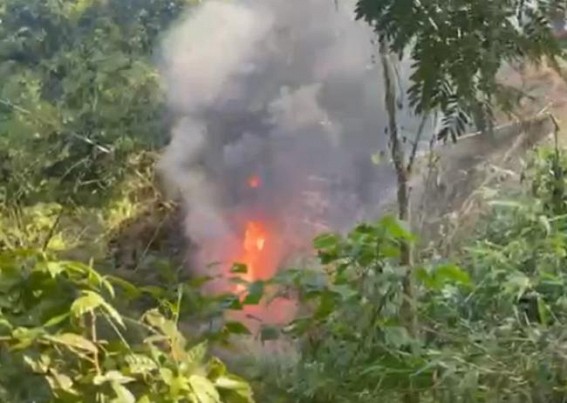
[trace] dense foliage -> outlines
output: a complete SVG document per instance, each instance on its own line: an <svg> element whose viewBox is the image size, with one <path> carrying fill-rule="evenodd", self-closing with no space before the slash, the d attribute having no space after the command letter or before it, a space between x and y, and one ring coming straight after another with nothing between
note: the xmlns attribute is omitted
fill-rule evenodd
<svg viewBox="0 0 567 403"><path fill-rule="evenodd" d="M513 0L426 0L357 0L357 17L366 21L374 28L380 39L387 42L388 51L401 55L408 52L414 65L408 96L409 105L418 114L441 111L443 115L443 124L438 136L444 139L462 134L472 118L480 129L489 128L495 107L507 106L521 94L498 83L496 75L504 63L532 62L539 63L544 56L553 66L557 57L563 54L559 43L554 39L551 22L565 6L564 0L539 0L535 1Z"/></svg>
<svg viewBox="0 0 567 403"><path fill-rule="evenodd" d="M166 138L161 93L151 57L158 36L181 11L185 1L95 0L6 0L0 6L0 126L1 196L3 201L29 203L35 200L82 204L103 198L122 178L128 166L123 162L131 153L157 145Z"/></svg>
<svg viewBox="0 0 567 403"><path fill-rule="evenodd" d="M399 266L399 243L413 240L413 236L392 218L385 217L375 225L362 224L344 238L336 235L322 235L315 242L323 269L292 271L281 276L278 281L297 287L311 311L283 331L283 335L291 335L300 340L301 353L295 361L283 359L255 373L268 396L278 389L280 401L313 402L375 402L378 396L384 402L402 402L408 389L417 390L423 401L439 402L474 401L561 402L567 399L565 388L565 338L567 277L564 268L567 254L566 219L567 209L564 196L557 196L567 183L563 173L567 165L564 153L543 149L535 157L527 176L528 190L515 195L512 200L491 200L492 207L486 218L486 225L480 225L476 239L451 260L421 261L414 272L418 281L419 335L412 339L400 321L400 311L403 295L401 284L405 269Z"/></svg>
<svg viewBox="0 0 567 403"><path fill-rule="evenodd" d="M222 362L208 355L207 342L196 343L187 341L177 328L181 307L181 298L171 302L164 300L159 305L170 309L151 309L138 318L133 318L117 310L107 299L115 299L118 292L122 303L142 292L149 292L116 278L102 276L86 264L58 260L37 251L15 250L0 254L1 273L0 282L0 355L3 363L0 373L0 398L5 402L153 402L252 402L252 391L246 382L229 373ZM151 294L156 295L156 290L152 289Z"/></svg>

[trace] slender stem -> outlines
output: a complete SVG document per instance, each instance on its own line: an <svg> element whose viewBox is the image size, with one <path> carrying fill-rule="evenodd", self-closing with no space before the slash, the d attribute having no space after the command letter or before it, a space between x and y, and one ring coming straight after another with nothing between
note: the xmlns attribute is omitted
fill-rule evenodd
<svg viewBox="0 0 567 403"><path fill-rule="evenodd" d="M415 161L418 151L419 144L421 140L424 131L425 125L427 121L428 115L424 114L422 117L416 136L413 143L412 149L409 156L409 161L407 167L408 174L412 173Z"/></svg>
<svg viewBox="0 0 567 403"><path fill-rule="evenodd" d="M379 42L379 51L382 64L385 89L385 102L388 115L388 128L390 148L397 178L397 192L398 212L399 220L410 222L409 187L409 171L403 146L398 133L396 109L396 88L394 80L395 73L392 64L385 39L381 38ZM400 310L400 315L408 333L413 338L417 338L417 314L415 303L412 268L413 264L412 258L413 252L412 245L406 241L400 241L400 264L406 268L407 272L402 281L403 301ZM404 395L404 403L418 403L420 399L419 393L413 389L410 384L409 390Z"/></svg>

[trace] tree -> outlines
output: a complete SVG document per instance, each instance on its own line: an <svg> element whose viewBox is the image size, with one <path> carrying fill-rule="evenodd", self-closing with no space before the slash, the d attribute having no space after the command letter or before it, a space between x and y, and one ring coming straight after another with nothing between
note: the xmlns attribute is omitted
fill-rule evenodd
<svg viewBox="0 0 567 403"><path fill-rule="evenodd" d="M134 152L154 146L164 130L162 94L151 58L158 36L181 12L186 3L182 0L164 2L155 0L82 0L54 1L34 0L6 0L0 8L0 69L3 78L0 89L0 179L5 176L0 189L0 199L30 203L40 199L79 204L96 201L120 181L125 169L124 160Z"/></svg>
<svg viewBox="0 0 567 403"><path fill-rule="evenodd" d="M459 0L358 0L356 8L357 18L364 20L373 27L380 41L384 41L386 50L401 57L408 53L413 63L413 71L408 92L409 105L418 116L441 110L443 117L443 125L438 135L440 139L456 139L465 129L472 117L482 118L488 122L492 119L494 109L506 89L496 80L496 74L504 64L525 61L539 64L544 57L554 66L562 51L554 36L550 21L558 9L565 9L565 0L539 0L532 2L521 0L481 0L477 1Z"/></svg>
<svg viewBox="0 0 567 403"><path fill-rule="evenodd" d="M439 140L456 140L473 120L481 131L491 133L495 107L501 106L509 90L497 82L497 74L504 63L529 62L539 64L544 58L557 68L556 58L562 54L561 49L553 34L550 19L557 16L557 10L565 10L565 0L538 0L534 2L518 0L357 0L356 16L371 25L377 35L384 75L386 108L389 116L388 132L392 158L397 174L399 219L410 221L409 181L423 124L409 155L404 148L404 141L397 129L396 109L398 102L391 58L393 54L402 59L407 53L413 62L409 88L407 92L410 108L418 115L426 117L434 112L441 112L442 126L436 135ZM405 304L400 308L409 333L417 338L417 319L411 269L404 281ZM409 243L402 242L400 262L410 270L412 265L412 251ZM412 394L405 400L414 402L418 400L418 395Z"/></svg>

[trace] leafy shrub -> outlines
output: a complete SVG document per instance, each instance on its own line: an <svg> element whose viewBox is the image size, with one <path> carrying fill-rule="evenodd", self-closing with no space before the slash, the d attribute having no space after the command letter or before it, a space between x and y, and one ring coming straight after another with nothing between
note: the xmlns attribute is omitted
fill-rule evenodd
<svg viewBox="0 0 567 403"><path fill-rule="evenodd" d="M207 342L188 341L177 328L181 304L160 303L176 309L151 309L138 318L132 318L116 309L110 302L119 292L121 302L145 292L120 279L101 275L85 264L54 259L44 253L31 250L13 250L0 254L0 352L3 364L0 373L0 397L2 401L17 402L96 402L253 402L252 392L247 382L228 372L222 361L208 355Z"/></svg>
<svg viewBox="0 0 567 403"><path fill-rule="evenodd" d="M441 260L420 262L412 269L419 291L415 301L418 307L420 332L417 338L410 337L402 324L399 311L402 303L401 281L407 268L399 266L399 247L401 241L412 241L412 236L394 218L386 217L375 225L362 224L346 236L322 235L315 242L323 270L293 270L277 279L282 284L295 287L309 313L282 330L282 335L294 338L302 348L298 363L272 365L257 380L261 386L258 392L281 396L281 401L312 402L376 402L398 402L404 400L409 390L417 391L423 401L446 402L482 401L563 402L567 397L564 386L567 366L565 358L567 277L564 270L567 256L567 213L564 196L558 197L558 190L564 187L567 162L562 152L542 149L535 154L526 175L527 189L512 200L492 200L493 209L477 238L471 240L455 262Z"/></svg>

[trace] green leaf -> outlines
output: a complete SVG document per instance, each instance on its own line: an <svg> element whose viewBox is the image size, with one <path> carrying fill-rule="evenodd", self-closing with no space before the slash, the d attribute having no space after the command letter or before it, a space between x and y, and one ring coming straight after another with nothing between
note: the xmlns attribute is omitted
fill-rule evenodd
<svg viewBox="0 0 567 403"><path fill-rule="evenodd" d="M58 325L70 317L70 314L67 312L60 315L53 317L47 321L44 325L45 328L50 327Z"/></svg>
<svg viewBox="0 0 567 403"><path fill-rule="evenodd" d="M457 284L463 286L471 286L471 280L469 274L458 266L454 264L449 263L430 268L429 272L426 268L420 267L414 271L417 279L428 288L432 290L439 290L448 284Z"/></svg>
<svg viewBox="0 0 567 403"><path fill-rule="evenodd" d="M174 322L167 319L156 309L152 309L144 314L143 319L147 323L161 332L171 340L174 341L178 341L184 345L185 343L185 339L182 334L178 330L176 325Z"/></svg>
<svg viewBox="0 0 567 403"><path fill-rule="evenodd" d="M87 313L93 313L98 308L102 309L105 313L111 317L116 323L125 328L124 322L120 314L97 293L90 291L82 291L82 296L75 300L71 306L71 313L76 317L80 317Z"/></svg>
<svg viewBox="0 0 567 403"><path fill-rule="evenodd" d="M19 342L11 347L17 349L24 349L30 346L37 340L45 335L45 328L28 328L18 327L12 331L12 337Z"/></svg>
<svg viewBox="0 0 567 403"><path fill-rule="evenodd" d="M318 250L326 250L336 248L340 245L340 241L341 239L339 235L335 234L323 234L318 236L314 239L313 244L314 248Z"/></svg>
<svg viewBox="0 0 567 403"><path fill-rule="evenodd" d="M73 387L73 381L68 375L64 374L52 369L49 374L48 379L51 379L50 384L53 389L63 391L74 395L78 395L78 393Z"/></svg>
<svg viewBox="0 0 567 403"><path fill-rule="evenodd" d="M65 271L65 267L61 264L58 262L47 262L46 265L46 269L52 278L55 278L63 272Z"/></svg>
<svg viewBox="0 0 567 403"><path fill-rule="evenodd" d="M137 401L136 400L133 394L125 387L121 384L117 382L113 382L112 381L111 386L114 391L116 395L116 397L113 401L113 403L134 403Z"/></svg>
<svg viewBox="0 0 567 403"><path fill-rule="evenodd" d="M208 342L206 340L194 346L187 352L187 356L185 361L190 365L194 367L198 366L203 365L207 356L208 350Z"/></svg>
<svg viewBox="0 0 567 403"><path fill-rule="evenodd" d="M91 291L82 291L82 296L76 299L71 306L71 312L74 316L78 317L82 316L87 313L93 312L94 310L98 308L105 302L103 298L98 294Z"/></svg>
<svg viewBox="0 0 567 403"><path fill-rule="evenodd" d="M414 241L415 237L408 228L410 228L408 224L399 220L393 215L385 215L379 222L379 226L385 229L390 235L396 239L408 241Z"/></svg>
<svg viewBox="0 0 567 403"><path fill-rule="evenodd" d="M253 283L248 287L248 292L243 302L242 301L243 305L258 305L261 300L264 294L264 290L265 284L263 281L257 281Z"/></svg>
<svg viewBox="0 0 567 403"><path fill-rule="evenodd" d="M221 393L221 395L225 396L225 391L229 391L233 393L229 394L226 394L226 396L230 396L234 400L226 399L227 402L233 402L231 401L246 403L253 403L253 391L249 383L242 379L234 375L226 375L220 377L215 381L215 385Z"/></svg>
<svg viewBox="0 0 567 403"><path fill-rule="evenodd" d="M551 311L549 307L542 298L538 296L537 301L537 306L539 317L541 324L545 325L549 324Z"/></svg>
<svg viewBox="0 0 567 403"><path fill-rule="evenodd" d="M454 283L462 285L471 285L471 280L469 274L463 270L458 266L454 264L446 264L437 267L434 272L437 281L441 283Z"/></svg>
<svg viewBox="0 0 567 403"><path fill-rule="evenodd" d="M227 329L229 333L233 334L244 335L249 335L250 333L249 329L243 324L242 323L233 321L230 321L225 324L225 328Z"/></svg>
<svg viewBox="0 0 567 403"><path fill-rule="evenodd" d="M208 378L214 380L218 379L218 378L227 374L227 369L224 363L217 358L213 357L208 364L209 368L208 373Z"/></svg>
<svg viewBox="0 0 567 403"><path fill-rule="evenodd" d="M231 273L238 274L246 274L248 271L248 269L246 265L241 263L234 263L230 271Z"/></svg>
<svg viewBox="0 0 567 403"><path fill-rule="evenodd" d="M135 298L139 298L142 293L136 286L129 282L119 277L113 276L107 276L108 281L114 284L119 286L126 294L128 298L134 299Z"/></svg>
<svg viewBox="0 0 567 403"><path fill-rule="evenodd" d="M103 301L102 306L105 312L118 324L124 328L126 328L122 317L114 307L113 307L105 301Z"/></svg>
<svg viewBox="0 0 567 403"><path fill-rule="evenodd" d="M135 379L124 375L120 372L115 370L111 370L103 375L96 375L93 379L93 384L98 386L103 384L107 382L114 382L120 384L126 384L135 381Z"/></svg>
<svg viewBox="0 0 567 403"><path fill-rule="evenodd" d="M527 290L531 288L531 282L529 278L524 274L520 272L516 272L510 275L510 276L504 284L504 292L507 294L512 294L517 299L521 297Z"/></svg>
<svg viewBox="0 0 567 403"><path fill-rule="evenodd" d="M262 325L260 332L260 339L263 341L277 340L280 336L280 331L278 327L266 325Z"/></svg>
<svg viewBox="0 0 567 403"><path fill-rule="evenodd" d="M66 333L58 335L44 337L50 341L64 345L71 349L75 349L80 350L91 353L95 354L98 350L95 344L89 340L82 336L77 334L71 333Z"/></svg>
<svg viewBox="0 0 567 403"><path fill-rule="evenodd" d="M399 349L410 344L411 340L405 328L397 326L391 326L384 329L385 338L388 345Z"/></svg>
<svg viewBox="0 0 567 403"><path fill-rule="evenodd" d="M171 386L173 381L173 372L168 368L162 367L160 368L159 369L159 373L162 379L166 385Z"/></svg>
<svg viewBox="0 0 567 403"><path fill-rule="evenodd" d="M541 214L538 218L538 222L539 221L546 232L546 235L550 235L552 231L551 225L548 218L546 216L542 215Z"/></svg>
<svg viewBox="0 0 567 403"><path fill-rule="evenodd" d="M220 395L215 386L210 380L205 377L198 375L191 375L189 378L189 383L191 386L193 392L197 397L198 401L201 403L221 403Z"/></svg>
<svg viewBox="0 0 567 403"><path fill-rule="evenodd" d="M146 374L158 368L157 364L151 358L144 355L138 354L130 354L125 357L125 360L128 365L129 369L132 374Z"/></svg>

